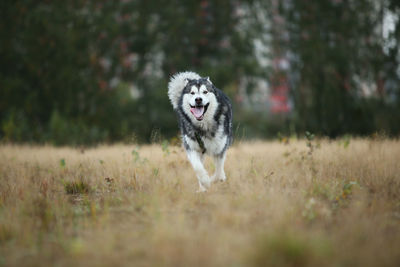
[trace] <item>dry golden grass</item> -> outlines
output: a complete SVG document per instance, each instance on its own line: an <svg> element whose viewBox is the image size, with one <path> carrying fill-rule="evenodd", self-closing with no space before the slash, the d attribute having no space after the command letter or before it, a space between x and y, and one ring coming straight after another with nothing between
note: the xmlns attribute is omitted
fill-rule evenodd
<svg viewBox="0 0 400 267"><path fill-rule="evenodd" d="M227 182L214 184L208 193L195 193L198 185L193 171L181 147L120 145L100 147L83 151L77 149L4 145L0 147L0 266L247 266L400 266L400 142L393 140L351 140L349 145L339 141L316 140L312 142L313 151L302 141L292 141L287 145L277 142L238 143L228 151L226 166ZM208 159L205 164L210 171L214 168Z"/></svg>

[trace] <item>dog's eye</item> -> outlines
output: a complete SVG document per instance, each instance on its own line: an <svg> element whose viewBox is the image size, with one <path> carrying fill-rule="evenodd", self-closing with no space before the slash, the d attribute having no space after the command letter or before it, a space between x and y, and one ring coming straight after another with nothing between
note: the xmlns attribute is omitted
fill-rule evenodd
<svg viewBox="0 0 400 267"><path fill-rule="evenodd" d="M196 94L194 93L196 92L191 92L192 95Z"/></svg>
<svg viewBox="0 0 400 267"><path fill-rule="evenodd" d="M204 94L207 94L209 92L207 91L203 91Z"/></svg>

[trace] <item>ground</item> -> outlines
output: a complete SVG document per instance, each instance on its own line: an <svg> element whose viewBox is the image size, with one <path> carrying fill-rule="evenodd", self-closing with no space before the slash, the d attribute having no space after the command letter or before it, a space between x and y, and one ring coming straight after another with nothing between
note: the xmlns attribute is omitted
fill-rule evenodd
<svg viewBox="0 0 400 267"><path fill-rule="evenodd" d="M197 180L182 148L165 143L146 146L128 145L101 146L96 148L56 148L49 146L32 146L0 145L0 266L313 266L400 266L400 141L381 138L367 139L344 139L339 140L284 140L271 142L237 142L227 153L226 168L227 182L214 184L207 193L197 193ZM212 173L213 167L211 160L206 160L206 167Z"/></svg>

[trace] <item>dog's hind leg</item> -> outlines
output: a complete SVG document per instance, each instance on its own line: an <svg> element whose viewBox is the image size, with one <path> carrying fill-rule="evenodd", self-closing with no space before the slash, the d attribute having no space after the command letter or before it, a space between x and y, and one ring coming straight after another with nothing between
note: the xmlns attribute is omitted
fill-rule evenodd
<svg viewBox="0 0 400 267"><path fill-rule="evenodd" d="M220 155L214 156L215 172L212 176L211 179L211 181L224 181L226 180L226 176L224 170L224 164L226 156L226 152L225 152Z"/></svg>
<svg viewBox="0 0 400 267"><path fill-rule="evenodd" d="M195 151L187 151L187 155L190 162L195 171L199 184L199 188L198 192L205 192L210 186L211 181L209 176L206 170L203 165L202 161L202 157L200 153Z"/></svg>

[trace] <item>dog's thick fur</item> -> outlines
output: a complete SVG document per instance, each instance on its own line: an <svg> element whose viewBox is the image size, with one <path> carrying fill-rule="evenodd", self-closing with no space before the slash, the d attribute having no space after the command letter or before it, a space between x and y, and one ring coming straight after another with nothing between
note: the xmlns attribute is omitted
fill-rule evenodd
<svg viewBox="0 0 400 267"><path fill-rule="evenodd" d="M199 191L206 191L210 186L211 182L216 181L226 181L226 176L224 170L224 163L226 155L226 151L233 141L232 130L232 106L227 96L220 90L214 86L208 77L204 78L193 72L181 72L172 76L168 86L168 95L174 109L178 116L179 124L182 136L182 141L189 160L195 170L199 184ZM210 178L203 164L203 159L205 154L213 156L215 164L215 173Z"/></svg>

